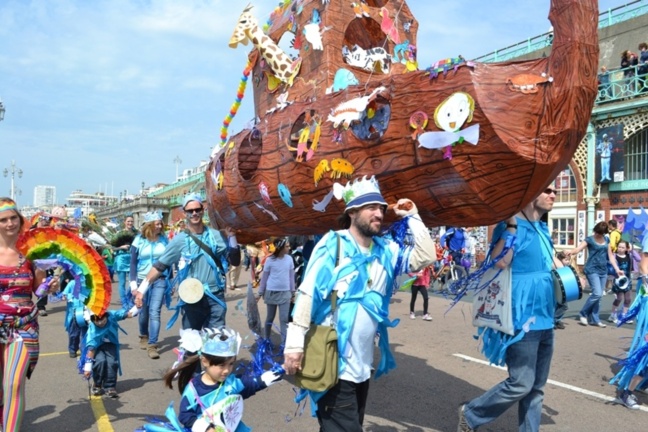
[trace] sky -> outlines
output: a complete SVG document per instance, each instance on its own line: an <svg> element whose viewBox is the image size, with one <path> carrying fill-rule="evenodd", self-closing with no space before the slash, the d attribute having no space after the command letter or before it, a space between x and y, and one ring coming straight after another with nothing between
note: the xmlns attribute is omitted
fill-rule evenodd
<svg viewBox="0 0 648 432"><path fill-rule="evenodd" d="M0 125L0 170L8 169L9 177L0 177L0 196L10 196L12 166L19 205L32 205L35 185L56 186L58 203L63 203L72 191L79 189L86 193L102 192L117 196L124 190L133 195L156 183L173 183L177 172L208 160L214 146L218 145L221 125L234 99L250 45L231 50L228 42L241 11L251 2L254 6L253 13L260 23L265 23L278 0L0 0L0 97L7 111ZM424 68L441 59L461 54L469 60L547 32L551 28L548 20L549 0L458 0L452 1L408 0L408 4L419 23L418 42L418 67ZM244 128L253 118L252 91L250 87L230 128L232 135ZM599 6L602 11L630 2L621 0L599 0Z"/></svg>

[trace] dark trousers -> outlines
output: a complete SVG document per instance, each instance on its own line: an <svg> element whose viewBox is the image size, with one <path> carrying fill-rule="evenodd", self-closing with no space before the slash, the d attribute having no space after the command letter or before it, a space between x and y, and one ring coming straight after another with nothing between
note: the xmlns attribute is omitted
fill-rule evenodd
<svg viewBox="0 0 648 432"><path fill-rule="evenodd" d="M107 342L96 348L95 355L95 359L92 370L93 374L93 379L96 386L106 388L115 388L117 380L117 375L119 367L117 354L117 348L115 344Z"/></svg>
<svg viewBox="0 0 648 432"><path fill-rule="evenodd" d="M424 314L428 314L428 305L429 301L428 296L427 287L419 285L412 285L411 290L410 312L414 312L415 303L416 301L418 292L421 292L423 299L423 310Z"/></svg>
<svg viewBox="0 0 648 432"><path fill-rule="evenodd" d="M204 328L216 328L225 325L226 310L222 305L205 294L201 300L193 304L184 304L182 307L183 311L182 324L182 329L190 329L201 330ZM223 291L213 294L225 304Z"/></svg>
<svg viewBox="0 0 648 432"><path fill-rule="evenodd" d="M48 296L47 294L40 298L39 298L36 304L38 310L45 310L48 303Z"/></svg>
<svg viewBox="0 0 648 432"><path fill-rule="evenodd" d="M84 341L87 330L87 327L80 328L77 323L74 316L68 329L68 337L69 341L68 348L70 353L76 353L76 351L83 348L81 345L82 341Z"/></svg>
<svg viewBox="0 0 648 432"><path fill-rule="evenodd" d="M369 388L369 379L361 383L355 383L343 380L339 380L337 384L329 390L318 402L317 416L320 427L320 432L362 432L362 427Z"/></svg>

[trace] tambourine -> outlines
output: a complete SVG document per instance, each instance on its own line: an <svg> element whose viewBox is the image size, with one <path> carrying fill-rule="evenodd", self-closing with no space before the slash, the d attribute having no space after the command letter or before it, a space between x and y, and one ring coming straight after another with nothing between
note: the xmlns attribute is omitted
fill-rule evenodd
<svg viewBox="0 0 648 432"><path fill-rule="evenodd" d="M180 298L184 303L189 304L193 304L199 302L202 298L204 294L204 289L203 285L201 281L195 278L188 278L181 282L178 288L178 294Z"/></svg>

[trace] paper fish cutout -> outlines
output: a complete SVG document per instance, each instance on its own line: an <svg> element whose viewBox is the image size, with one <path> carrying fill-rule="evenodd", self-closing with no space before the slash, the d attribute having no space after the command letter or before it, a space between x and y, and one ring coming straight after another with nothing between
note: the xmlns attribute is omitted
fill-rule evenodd
<svg viewBox="0 0 648 432"><path fill-rule="evenodd" d="M328 205L334 196L334 192L332 189L321 201L313 200L313 210L321 212L325 212Z"/></svg>
<svg viewBox="0 0 648 432"><path fill-rule="evenodd" d="M272 205L272 203L271 199L269 195L269 189L267 185L263 180L259 184L258 188L262 198L267 204Z"/></svg>
<svg viewBox="0 0 648 432"><path fill-rule="evenodd" d="M291 198L291 194L287 186L282 183L278 183L278 191L279 195L282 200L287 206L292 208L293 204Z"/></svg>

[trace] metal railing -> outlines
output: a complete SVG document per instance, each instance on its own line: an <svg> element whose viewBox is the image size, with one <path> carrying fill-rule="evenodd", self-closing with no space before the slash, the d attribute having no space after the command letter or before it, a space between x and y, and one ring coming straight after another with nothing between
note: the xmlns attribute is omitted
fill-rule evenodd
<svg viewBox="0 0 648 432"><path fill-rule="evenodd" d="M526 40L490 53L484 55L474 59L474 61L483 63L494 62L500 62L516 58L537 51L546 47L550 46L553 40L553 31L552 31L530 38ZM598 28L601 29L607 27L635 18L644 14L648 13L648 0L638 0L600 13Z"/></svg>
<svg viewBox="0 0 648 432"><path fill-rule="evenodd" d="M604 74L599 74L599 87L597 97L595 101L596 105L617 101L644 96L648 96L648 74L643 74L639 73L639 66L630 66L632 67L609 71Z"/></svg>

